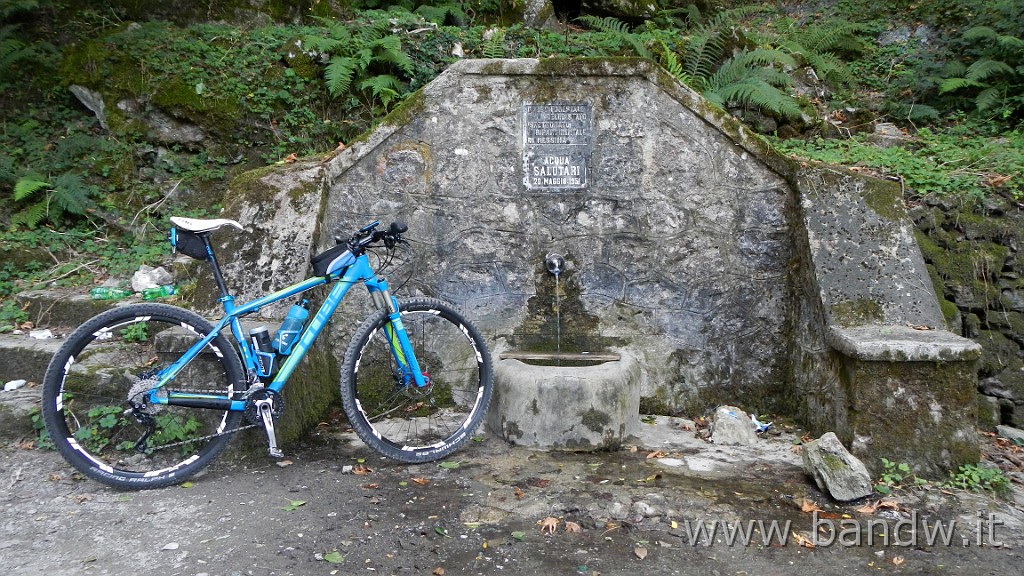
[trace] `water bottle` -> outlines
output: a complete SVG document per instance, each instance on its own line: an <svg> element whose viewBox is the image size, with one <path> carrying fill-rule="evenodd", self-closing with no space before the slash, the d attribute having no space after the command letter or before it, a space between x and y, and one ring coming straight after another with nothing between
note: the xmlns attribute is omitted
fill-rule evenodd
<svg viewBox="0 0 1024 576"><path fill-rule="evenodd" d="M173 295L177 292L173 285L164 285L151 288L147 288L141 291L143 300L153 300Z"/></svg>
<svg viewBox="0 0 1024 576"><path fill-rule="evenodd" d="M308 301L304 299L302 301L292 306L284 320L273 341L273 346L280 354L285 355L289 354L309 315L308 305Z"/></svg>
<svg viewBox="0 0 1024 576"><path fill-rule="evenodd" d="M268 379L272 378L277 371L276 358L268 328L265 326L260 326L250 330L249 336L257 361L257 372L261 378Z"/></svg>
<svg viewBox="0 0 1024 576"><path fill-rule="evenodd" d="M100 286L90 290L90 295L93 300L112 300L126 298L132 294L132 291L120 288L104 286Z"/></svg>

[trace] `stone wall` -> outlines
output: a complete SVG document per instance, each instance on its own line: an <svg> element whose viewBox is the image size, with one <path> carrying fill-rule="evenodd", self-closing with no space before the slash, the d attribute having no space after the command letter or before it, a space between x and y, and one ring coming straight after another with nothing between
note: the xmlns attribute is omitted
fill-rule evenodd
<svg viewBox="0 0 1024 576"><path fill-rule="evenodd" d="M573 351L623 351L639 361L645 410L694 414L726 402L757 412L800 413L817 433L832 430L871 466L897 448L889 424L896 418L904 425L898 439L922 439L907 456L922 474L977 459L974 404L962 400L974 388L973 363L978 346L944 329L942 315L897 188L843 170L800 165L776 154L738 122L646 61L524 60L459 61L401 107L377 129L336 156L269 170L243 180L228 212L256 230L246 241L246 269L258 272L242 293L281 288L304 274L299 258L334 245L335 230L346 234L374 219L406 221L413 248L391 264L387 274L401 296L432 295L454 302L483 330L495 352L566 345ZM566 269L556 281L542 263L550 252L565 255ZM346 341L345 321L331 325L327 346L338 351ZM344 309L351 319L361 318L365 303Z"/></svg>
<svg viewBox="0 0 1024 576"><path fill-rule="evenodd" d="M979 425L990 430L997 424L1024 426L1024 253L1024 207L1009 198L992 197L985 200L966 204L934 198L916 203L910 211L918 230L917 237L930 271L949 329L981 344L984 351L978 364L979 388Z"/></svg>

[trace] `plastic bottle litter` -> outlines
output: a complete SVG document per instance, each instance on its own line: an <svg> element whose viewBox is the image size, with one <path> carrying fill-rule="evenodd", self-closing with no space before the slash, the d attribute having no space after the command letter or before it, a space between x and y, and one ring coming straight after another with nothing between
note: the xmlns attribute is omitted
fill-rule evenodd
<svg viewBox="0 0 1024 576"><path fill-rule="evenodd" d="M773 424L773 422L765 423L760 422L755 415L751 414L751 419L757 433L762 433L768 430Z"/></svg>
<svg viewBox="0 0 1024 576"><path fill-rule="evenodd" d="M141 292L143 300L153 300L173 295L176 293L176 289L174 285L164 285L145 289Z"/></svg>
<svg viewBox="0 0 1024 576"><path fill-rule="evenodd" d="M4 384L3 391L12 391L22 387L26 385L26 380L22 379L16 379L8 382Z"/></svg>
<svg viewBox="0 0 1024 576"><path fill-rule="evenodd" d="M113 300L126 298L132 295L131 291L126 289L106 286L100 286L90 290L90 295L93 300Z"/></svg>

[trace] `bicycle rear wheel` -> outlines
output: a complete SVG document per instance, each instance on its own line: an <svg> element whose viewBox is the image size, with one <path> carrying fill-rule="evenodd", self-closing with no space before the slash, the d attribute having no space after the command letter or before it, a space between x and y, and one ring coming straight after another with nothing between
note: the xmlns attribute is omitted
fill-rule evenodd
<svg viewBox="0 0 1024 576"><path fill-rule="evenodd" d="M421 369L429 382L424 389L405 383L401 370L394 358L385 328L391 322L384 311L370 317L361 325L348 348L342 370L341 389L344 410L357 435L371 448L382 455L405 462L418 463L442 458L462 446L481 422L490 402L492 391L492 375L490 354L478 330L447 304L435 299L415 299L400 304L402 319Z"/></svg>
<svg viewBox="0 0 1024 576"><path fill-rule="evenodd" d="M50 440L66 460L85 475L114 487L132 489L155 488L177 483L202 469L225 448L231 436L225 432L237 429L243 413L219 409L191 408L149 402L147 391L156 383L156 373L176 361L189 347L213 330L210 324L195 313L165 304L134 304L115 308L92 318L73 332L51 361L44 377L41 410ZM236 352L225 336L219 335L162 390L214 393L239 398L245 387L244 372Z"/></svg>

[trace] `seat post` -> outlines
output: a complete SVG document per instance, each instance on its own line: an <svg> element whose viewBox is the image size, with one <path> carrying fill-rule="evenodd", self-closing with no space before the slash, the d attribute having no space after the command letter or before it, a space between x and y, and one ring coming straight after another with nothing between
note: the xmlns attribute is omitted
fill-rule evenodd
<svg viewBox="0 0 1024 576"><path fill-rule="evenodd" d="M207 259L211 266L215 282L220 292L221 299L229 297L228 290L216 257L210 242L210 233L199 234L205 245L208 257Z"/></svg>

